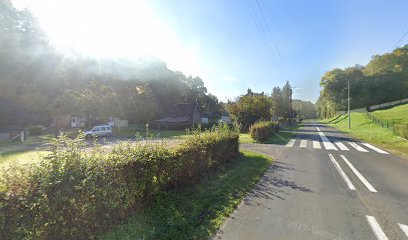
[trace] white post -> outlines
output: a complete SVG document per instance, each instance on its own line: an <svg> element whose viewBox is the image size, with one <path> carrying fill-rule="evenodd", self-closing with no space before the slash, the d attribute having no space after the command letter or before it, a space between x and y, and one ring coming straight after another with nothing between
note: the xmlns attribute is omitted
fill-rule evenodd
<svg viewBox="0 0 408 240"><path fill-rule="evenodd" d="M24 142L25 139L23 138L25 137L24 134L24 130L22 131L21 132L20 136L21 142Z"/></svg>

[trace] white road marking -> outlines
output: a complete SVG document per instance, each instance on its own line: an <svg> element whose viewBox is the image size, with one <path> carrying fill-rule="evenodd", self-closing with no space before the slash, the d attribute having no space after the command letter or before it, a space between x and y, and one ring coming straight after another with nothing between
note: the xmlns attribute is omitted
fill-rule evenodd
<svg viewBox="0 0 408 240"><path fill-rule="evenodd" d="M356 190L354 186L350 180L340 166L334 158L332 154L329 154L329 157L332 162L336 168L343 179L346 183L350 190Z"/></svg>
<svg viewBox="0 0 408 240"><path fill-rule="evenodd" d="M408 237L408 226L406 225L405 225L398 223L398 224L407 237Z"/></svg>
<svg viewBox="0 0 408 240"><path fill-rule="evenodd" d="M323 134L325 133L318 131L320 132L318 132L321 139L326 150L336 150L337 152L337 149L334 144L330 142L328 138Z"/></svg>
<svg viewBox="0 0 408 240"><path fill-rule="evenodd" d="M307 146L307 140L301 140L300 144L300 148L306 148Z"/></svg>
<svg viewBox="0 0 408 240"><path fill-rule="evenodd" d="M348 142L349 144L357 150L361 152L369 152L367 150L361 147L355 143L353 142Z"/></svg>
<svg viewBox="0 0 408 240"><path fill-rule="evenodd" d="M285 147L293 147L293 146L295 143L296 139L290 139L290 140Z"/></svg>
<svg viewBox="0 0 408 240"><path fill-rule="evenodd" d="M340 155L341 157L351 169L360 180L368 189L369 191L373 192L377 192L377 191L364 177L348 160L344 155Z"/></svg>
<svg viewBox="0 0 408 240"><path fill-rule="evenodd" d="M375 151L382 154L389 154L389 153L372 145L367 143L361 143L364 145L369 148L370 148Z"/></svg>
<svg viewBox="0 0 408 240"><path fill-rule="evenodd" d="M313 148L317 149L321 149L321 146L319 141L313 141Z"/></svg>
<svg viewBox="0 0 408 240"><path fill-rule="evenodd" d="M342 150L349 151L349 150L343 143L339 142L335 142L335 143L338 147L341 151Z"/></svg>
<svg viewBox="0 0 408 240"><path fill-rule="evenodd" d="M336 150L337 152L337 149L334 144L329 141L329 139L325 136L323 132L321 132L320 128L314 123L315 126L318 131L318 133L326 150Z"/></svg>
<svg viewBox="0 0 408 240"><path fill-rule="evenodd" d="M372 216L370 216L366 215L366 218L369 224L376 236L378 240L388 240L387 236L385 234L381 228L379 224L376 219Z"/></svg>

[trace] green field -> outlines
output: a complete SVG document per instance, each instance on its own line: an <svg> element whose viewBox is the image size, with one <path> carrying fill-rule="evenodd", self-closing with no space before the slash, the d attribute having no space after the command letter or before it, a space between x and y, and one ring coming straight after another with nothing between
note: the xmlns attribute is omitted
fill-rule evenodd
<svg viewBox="0 0 408 240"><path fill-rule="evenodd" d="M372 112L370 113L383 121L386 121L399 124L408 124L408 104L404 104L404 105L397 106L389 109L383 110L379 110Z"/></svg>
<svg viewBox="0 0 408 240"><path fill-rule="evenodd" d="M104 235L101 239L109 240L118 239L209 239L234 210L245 196L255 185L268 168L272 160L264 156L247 151L243 151L239 158L229 163L217 172L211 177L204 178L196 184L186 188L181 192L167 192L158 197L151 205L143 210L135 216L131 217L126 223L116 226L113 230Z"/></svg>
<svg viewBox="0 0 408 240"><path fill-rule="evenodd" d="M30 151L15 152L11 152L0 155L0 166L5 166L12 163L21 164L34 163L39 161L43 158L42 157L49 153L47 152L49 151L35 150L28 150Z"/></svg>
<svg viewBox="0 0 408 240"><path fill-rule="evenodd" d="M367 118L365 113L351 113L351 130L348 129L348 118L344 115L339 117L336 119L333 118L329 125L334 127L344 132L348 133L352 136L356 138L373 144L383 148L398 155L408 158L408 141L401 138L393 134L391 130L381 127L377 125ZM321 122L329 122L327 119Z"/></svg>

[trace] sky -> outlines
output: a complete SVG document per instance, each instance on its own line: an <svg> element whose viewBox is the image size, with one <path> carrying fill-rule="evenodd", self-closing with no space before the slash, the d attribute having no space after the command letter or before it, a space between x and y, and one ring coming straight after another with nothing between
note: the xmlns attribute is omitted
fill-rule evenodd
<svg viewBox="0 0 408 240"><path fill-rule="evenodd" d="M14 0L13 2L17 8L27 7L32 11L56 48L67 53L79 53L96 57L117 57L135 59L146 56L156 56L165 61L170 69L181 71L187 75L198 76L202 78L209 92L217 96L221 101L232 100L250 88L256 92L270 93L275 85L282 87L288 80L294 89L294 98L315 102L320 94L319 82L325 72L337 67L344 68L359 64L366 65L373 55L389 52L396 46L401 46L408 43L408 35L399 41L408 29L408 0L385 0L310 0L306 1L296 0L153 0L147 1L125 0Z"/></svg>

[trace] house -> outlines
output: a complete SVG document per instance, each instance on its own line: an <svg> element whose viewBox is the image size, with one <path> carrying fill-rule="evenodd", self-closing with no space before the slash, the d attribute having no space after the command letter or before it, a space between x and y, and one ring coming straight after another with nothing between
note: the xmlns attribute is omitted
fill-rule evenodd
<svg viewBox="0 0 408 240"><path fill-rule="evenodd" d="M220 123L223 122L228 124L232 122L230 118L228 113L224 113L221 117L221 119L219 121Z"/></svg>
<svg viewBox="0 0 408 240"><path fill-rule="evenodd" d="M113 127L128 127L128 120L125 120L113 117L108 117L108 125L112 126Z"/></svg>
<svg viewBox="0 0 408 240"><path fill-rule="evenodd" d="M159 120L156 120L155 123L157 123L158 129L160 129L160 126L165 126L168 130L169 126L182 127L187 128L185 127L190 127L195 124L199 124L202 123L202 119L203 115L197 102L195 103L180 103L175 105L172 110L169 116Z"/></svg>

